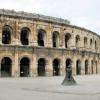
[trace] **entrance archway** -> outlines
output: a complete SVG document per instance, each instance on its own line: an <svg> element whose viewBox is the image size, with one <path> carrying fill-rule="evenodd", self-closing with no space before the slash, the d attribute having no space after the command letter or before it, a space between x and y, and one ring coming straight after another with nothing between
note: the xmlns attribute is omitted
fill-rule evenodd
<svg viewBox="0 0 100 100"><path fill-rule="evenodd" d="M91 64L91 73L93 74L94 73L93 68L94 63L92 59Z"/></svg>
<svg viewBox="0 0 100 100"><path fill-rule="evenodd" d="M71 37L70 33L66 33L65 36L65 48L68 48L69 47L69 43L68 43Z"/></svg>
<svg viewBox="0 0 100 100"><path fill-rule="evenodd" d="M25 28L22 28L20 35L20 40L22 45L29 45L29 34L30 30L28 28L24 27Z"/></svg>
<svg viewBox="0 0 100 100"><path fill-rule="evenodd" d="M1 61L1 77L10 77L12 72L12 62L10 58L8 57L4 57Z"/></svg>
<svg viewBox="0 0 100 100"><path fill-rule="evenodd" d="M26 57L25 57L21 59L20 62L20 77L28 77L29 75L29 70L30 62L28 58Z"/></svg>
<svg viewBox="0 0 100 100"><path fill-rule="evenodd" d="M75 39L76 44L76 48L78 48L79 47L80 37L79 35L76 35L76 41Z"/></svg>
<svg viewBox="0 0 100 100"><path fill-rule="evenodd" d="M88 74L88 60L85 60L85 74Z"/></svg>
<svg viewBox="0 0 100 100"><path fill-rule="evenodd" d="M38 32L38 37L37 35L38 41L38 45L41 46L45 46L46 33L46 31L42 29L41 28Z"/></svg>
<svg viewBox="0 0 100 100"><path fill-rule="evenodd" d="M5 44L10 44L11 43L11 39L12 29L8 26L7 25L3 27L2 32L2 43Z"/></svg>
<svg viewBox="0 0 100 100"><path fill-rule="evenodd" d="M54 30L52 37L52 43L53 47L58 47L59 45L59 32L55 31Z"/></svg>
<svg viewBox="0 0 100 100"><path fill-rule="evenodd" d="M38 76L45 76L45 70L46 62L44 58L40 58L38 61L38 67L37 72L38 70Z"/></svg>
<svg viewBox="0 0 100 100"><path fill-rule="evenodd" d="M81 62L82 61L78 60L76 62L76 74L79 75L81 74Z"/></svg>
<svg viewBox="0 0 100 100"><path fill-rule="evenodd" d="M60 75L60 63L59 59L54 59L53 62L53 75L56 76Z"/></svg>
<svg viewBox="0 0 100 100"><path fill-rule="evenodd" d="M98 64L96 60L95 64L96 62L96 75L98 72Z"/></svg>

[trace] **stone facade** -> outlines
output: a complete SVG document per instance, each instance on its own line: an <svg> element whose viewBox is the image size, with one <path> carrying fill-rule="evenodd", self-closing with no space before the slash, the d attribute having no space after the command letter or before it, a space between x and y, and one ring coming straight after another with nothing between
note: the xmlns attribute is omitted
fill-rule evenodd
<svg viewBox="0 0 100 100"><path fill-rule="evenodd" d="M58 18L49 17L41 15L34 14L30 14L23 12L18 12L6 10L0 10L0 64L0 76L3 77L9 76L12 77L28 77L28 76L32 77L37 76L52 76L65 75L65 70L71 60L73 65L72 70L73 75L90 74L99 74L100 72L100 59L99 61L100 55L100 46L99 48L100 42L100 36L93 32L89 30L69 24L71 23L67 20L65 20Z"/></svg>

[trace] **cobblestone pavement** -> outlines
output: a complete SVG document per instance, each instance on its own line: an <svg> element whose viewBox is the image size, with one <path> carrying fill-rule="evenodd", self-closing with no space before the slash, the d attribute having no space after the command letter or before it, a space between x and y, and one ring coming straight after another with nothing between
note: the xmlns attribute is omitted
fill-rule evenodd
<svg viewBox="0 0 100 100"><path fill-rule="evenodd" d="M0 81L0 100L100 100L100 75L84 75L82 76L76 76L74 77L77 83L77 85L71 86L62 86L61 83L63 81L64 77L44 77L26 78L1 78Z"/></svg>

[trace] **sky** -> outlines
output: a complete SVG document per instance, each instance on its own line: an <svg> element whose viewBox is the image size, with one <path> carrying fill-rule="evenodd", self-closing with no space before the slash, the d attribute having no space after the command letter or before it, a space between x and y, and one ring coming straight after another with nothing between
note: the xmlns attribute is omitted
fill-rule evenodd
<svg viewBox="0 0 100 100"><path fill-rule="evenodd" d="M61 18L66 19L70 21L72 25L76 25L82 27L83 27L90 30L95 32L100 35L100 0L0 0L0 9L6 9L18 11L22 11L34 13L41 14L49 16L52 16Z"/></svg>

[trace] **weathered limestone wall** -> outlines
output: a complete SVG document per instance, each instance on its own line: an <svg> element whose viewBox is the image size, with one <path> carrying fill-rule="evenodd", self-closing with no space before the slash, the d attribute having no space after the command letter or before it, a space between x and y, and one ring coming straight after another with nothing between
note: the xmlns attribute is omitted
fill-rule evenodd
<svg viewBox="0 0 100 100"><path fill-rule="evenodd" d="M73 64L73 75L76 75L76 70L77 66L76 65L76 61L79 60L81 61L81 74L85 74L85 60L88 60L88 74L92 74L92 70L93 70L93 74L100 73L100 59L99 61L100 55L100 37L96 34L95 33L90 31L83 28L79 28L79 27L67 24L63 22L64 23L58 22L54 23L49 21L39 20L33 18L29 19L22 17L16 17L12 15L8 16L10 15L4 16L6 15L1 15L0 18L0 63L4 56L5 57L9 57L12 61L12 77L19 77L20 75L20 60L24 57L25 57L29 58L30 62L29 76L34 77L34 76L38 76L37 68L38 64L38 59L40 58L44 58L46 61L46 76L52 76L53 74L53 65L52 63L55 58L59 59L60 63L60 75L65 75L66 61L69 57L72 60ZM4 26L8 26L11 27L12 31L11 38L11 44L6 44L8 45L2 44L2 30ZM30 30L29 35L29 45L25 46L22 45L20 39L20 34L23 27L25 27L29 29ZM44 40L44 47L42 47L38 46L38 40L37 38L39 29L43 29L46 32ZM55 48L52 46L52 35L54 31L58 32L59 33L58 46L59 47ZM71 35L71 36L68 42L68 48L65 48L65 34L68 33ZM79 41L77 47L76 44L76 38L77 34L79 37ZM84 41L84 37L88 38L87 39L87 43L85 46ZM91 64L91 60L95 61L94 62L93 65ZM90 46L90 39L92 39L92 43ZM95 40L96 42L96 48L95 45ZM90 67L93 66L93 69ZM1 63L0 65L1 67Z"/></svg>

